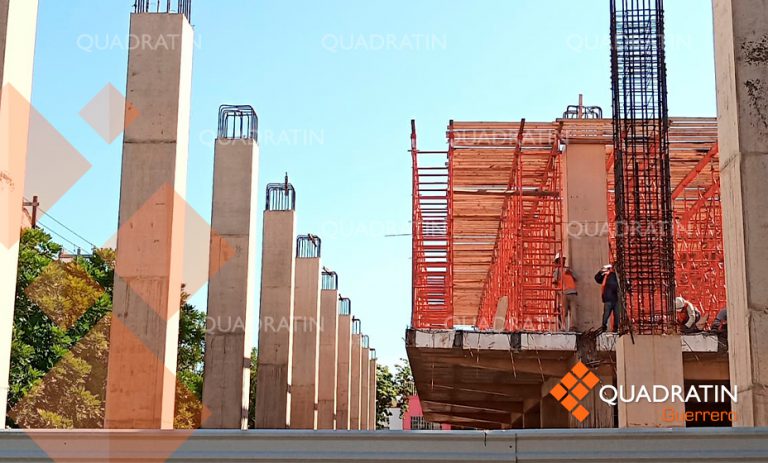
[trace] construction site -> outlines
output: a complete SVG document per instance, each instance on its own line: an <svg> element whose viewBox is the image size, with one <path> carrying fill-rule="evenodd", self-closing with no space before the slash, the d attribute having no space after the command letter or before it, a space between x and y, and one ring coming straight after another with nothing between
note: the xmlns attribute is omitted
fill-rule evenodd
<svg viewBox="0 0 768 463"><path fill-rule="evenodd" d="M185 243L188 178L195 36L192 0L138 0L130 16L130 35L156 42L174 36L173 46L132 47L128 50L115 256L105 363L103 420L97 430L53 425L0 431L0 462L343 461L686 462L768 462L768 312L768 239L768 3L764 0L713 0L718 117L670 117L664 0L609 0L610 55L605 57L612 106L592 105L589 95L576 95L547 120L461 121L446 115L445 144L425 146L436 135L413 118L401 141L411 156L397 159L411 174L411 316L404 331L369 337L366 310L353 305L328 244L344 238L297 230L298 215L315 213L301 201L324 193L323 188L303 188L288 174L260 186L259 104L219 102L211 179L210 224L206 234L207 284L199 429L178 429L180 309L186 300ZM26 153L34 141L32 87L38 0L0 0L0 203L5 220L0 226L0 421L23 424L19 403L10 404L14 322L21 273L19 230L38 229L38 192L28 198L23 184L33 166ZM381 431L377 408L380 374L375 346L404 343L423 420L443 430L405 433ZM384 282L370 282L368 291L386 293ZM47 374L39 384L58 380Z"/></svg>

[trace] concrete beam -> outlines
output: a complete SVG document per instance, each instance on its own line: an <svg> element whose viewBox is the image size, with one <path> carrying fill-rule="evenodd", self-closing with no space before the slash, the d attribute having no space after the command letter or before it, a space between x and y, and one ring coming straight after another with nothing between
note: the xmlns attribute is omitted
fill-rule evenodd
<svg viewBox="0 0 768 463"><path fill-rule="evenodd" d="M296 258L296 265L293 352L293 373L291 387L291 429L317 429L318 391L318 377L320 330L319 323L320 317L321 267L320 258Z"/></svg>
<svg viewBox="0 0 768 463"><path fill-rule="evenodd" d="M4 218L0 227L0 267L2 275L0 279L0 426L4 426L6 415L12 334L16 288L20 230L22 225L22 210L31 106L34 54L37 25L38 0L0 0L0 216Z"/></svg>
<svg viewBox="0 0 768 463"><path fill-rule="evenodd" d="M134 47L129 52L126 98L141 115L125 128L123 150L119 221L105 413L105 427L128 429L156 428L169 429L173 427L177 346L183 255L186 178L188 149L193 47L193 30L185 16L178 14L132 14L130 32L132 36L152 38L153 44L164 39L169 47Z"/></svg>
<svg viewBox="0 0 768 463"><path fill-rule="evenodd" d="M338 311L338 290L322 290L321 294L320 309L321 314L320 325L320 340L318 390L318 429L335 429L338 371L338 322L339 318Z"/></svg>
<svg viewBox="0 0 768 463"><path fill-rule="evenodd" d="M290 426L293 334L295 267L295 211L265 211L263 229L261 296L260 305L258 363L256 402L256 429L284 429Z"/></svg>
<svg viewBox="0 0 768 463"><path fill-rule="evenodd" d="M337 380L336 411L336 415L335 428L339 430L346 430L350 429L350 415L349 411L350 407L351 360L352 344L352 319L351 315L340 314L338 320L338 357Z"/></svg>
<svg viewBox="0 0 768 463"><path fill-rule="evenodd" d="M255 287L254 267L255 257L256 213L252 212L258 201L258 145L253 139L218 139L215 148L209 275L208 304L203 395L203 403L210 415L203 423L203 428L222 429L247 429L250 377L250 363Z"/></svg>
<svg viewBox="0 0 768 463"><path fill-rule="evenodd" d="M765 51L768 34L768 11L765 0L713 0L714 12L716 73L717 86L723 221L728 302L731 384L739 388L739 401L732 407L738 418L735 424L743 426L768 426L768 351L768 287L765 276L768 268L768 241L765 237L768 226L768 103L768 56Z"/></svg>

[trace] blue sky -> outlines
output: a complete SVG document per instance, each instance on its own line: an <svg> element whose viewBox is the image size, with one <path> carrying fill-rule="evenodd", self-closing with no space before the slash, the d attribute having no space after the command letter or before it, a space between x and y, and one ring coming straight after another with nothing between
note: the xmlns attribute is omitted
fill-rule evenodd
<svg viewBox="0 0 768 463"><path fill-rule="evenodd" d="M483 0L468 2L437 0L366 2L355 0L301 1L289 0L193 0L193 23L196 33L187 201L206 219L210 216L214 132L219 104L252 104L259 114L261 144L260 189L288 173L298 192L298 231L323 237L323 263L339 273L341 292L353 300L353 307L382 362L392 365L405 355L403 335L410 318L410 237L385 237L410 232L410 189L409 120L416 118L422 149L444 149L444 129L449 120L554 120L584 92L586 104L602 106L610 114L609 20L607 0ZM122 138L108 145L77 114L108 83L125 91L129 17L134 0L40 0L33 104L93 164L91 169L50 212L53 216L95 244L104 243L116 231ZM714 116L716 111L712 38L711 2L707 0L676 0L667 2L668 61L671 115L683 116ZM206 305L203 290L193 299L201 309ZM52 228L79 243L83 242L52 223Z"/></svg>

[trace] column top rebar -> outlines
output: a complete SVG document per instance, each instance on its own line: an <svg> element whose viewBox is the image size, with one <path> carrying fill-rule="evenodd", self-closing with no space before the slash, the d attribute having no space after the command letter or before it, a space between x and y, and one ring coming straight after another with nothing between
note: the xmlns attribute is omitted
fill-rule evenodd
<svg viewBox="0 0 768 463"><path fill-rule="evenodd" d="M317 258L321 257L321 241L320 237L310 234L297 236L296 247L296 258Z"/></svg>
<svg viewBox="0 0 768 463"><path fill-rule="evenodd" d="M339 297L339 315L347 316L351 315L351 301L349 298L341 297L341 294Z"/></svg>
<svg viewBox="0 0 768 463"><path fill-rule="evenodd" d="M191 14L192 0L177 0L174 2L171 0L135 0L134 7L134 13L150 13L173 14L183 14L191 23Z"/></svg>
<svg viewBox="0 0 768 463"><path fill-rule="evenodd" d="M258 141L258 116L253 107L249 105L223 105L219 107L218 130L218 138L231 140L242 139L248 139Z"/></svg>
<svg viewBox="0 0 768 463"><path fill-rule="evenodd" d="M361 340L361 344L362 348L369 348L370 344L370 340L368 335L362 335Z"/></svg>
<svg viewBox="0 0 768 463"><path fill-rule="evenodd" d="M323 267L322 274L322 283L321 290L338 290L338 274L335 272Z"/></svg>
<svg viewBox="0 0 768 463"><path fill-rule="evenodd" d="M358 317L353 317L352 322L352 334L361 334L361 321Z"/></svg>
<svg viewBox="0 0 768 463"><path fill-rule="evenodd" d="M283 183L271 183L267 185L266 192L266 211L292 211L296 209L296 192L294 186L289 183L287 173Z"/></svg>

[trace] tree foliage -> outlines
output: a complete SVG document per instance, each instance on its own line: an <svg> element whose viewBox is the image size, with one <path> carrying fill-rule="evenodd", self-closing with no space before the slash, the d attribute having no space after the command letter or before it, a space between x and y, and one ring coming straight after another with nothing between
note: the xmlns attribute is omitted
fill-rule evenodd
<svg viewBox="0 0 768 463"><path fill-rule="evenodd" d="M23 232L20 243L13 331L12 338L8 425L27 428L97 428L103 425L115 257L112 249L95 249L92 255L78 257L68 263L57 259L62 247L51 239L50 235L39 229L30 229ZM180 319L177 390L176 424L180 427L199 427L200 422L202 387L202 371L205 331L205 316L186 301L189 296L183 292Z"/></svg>

